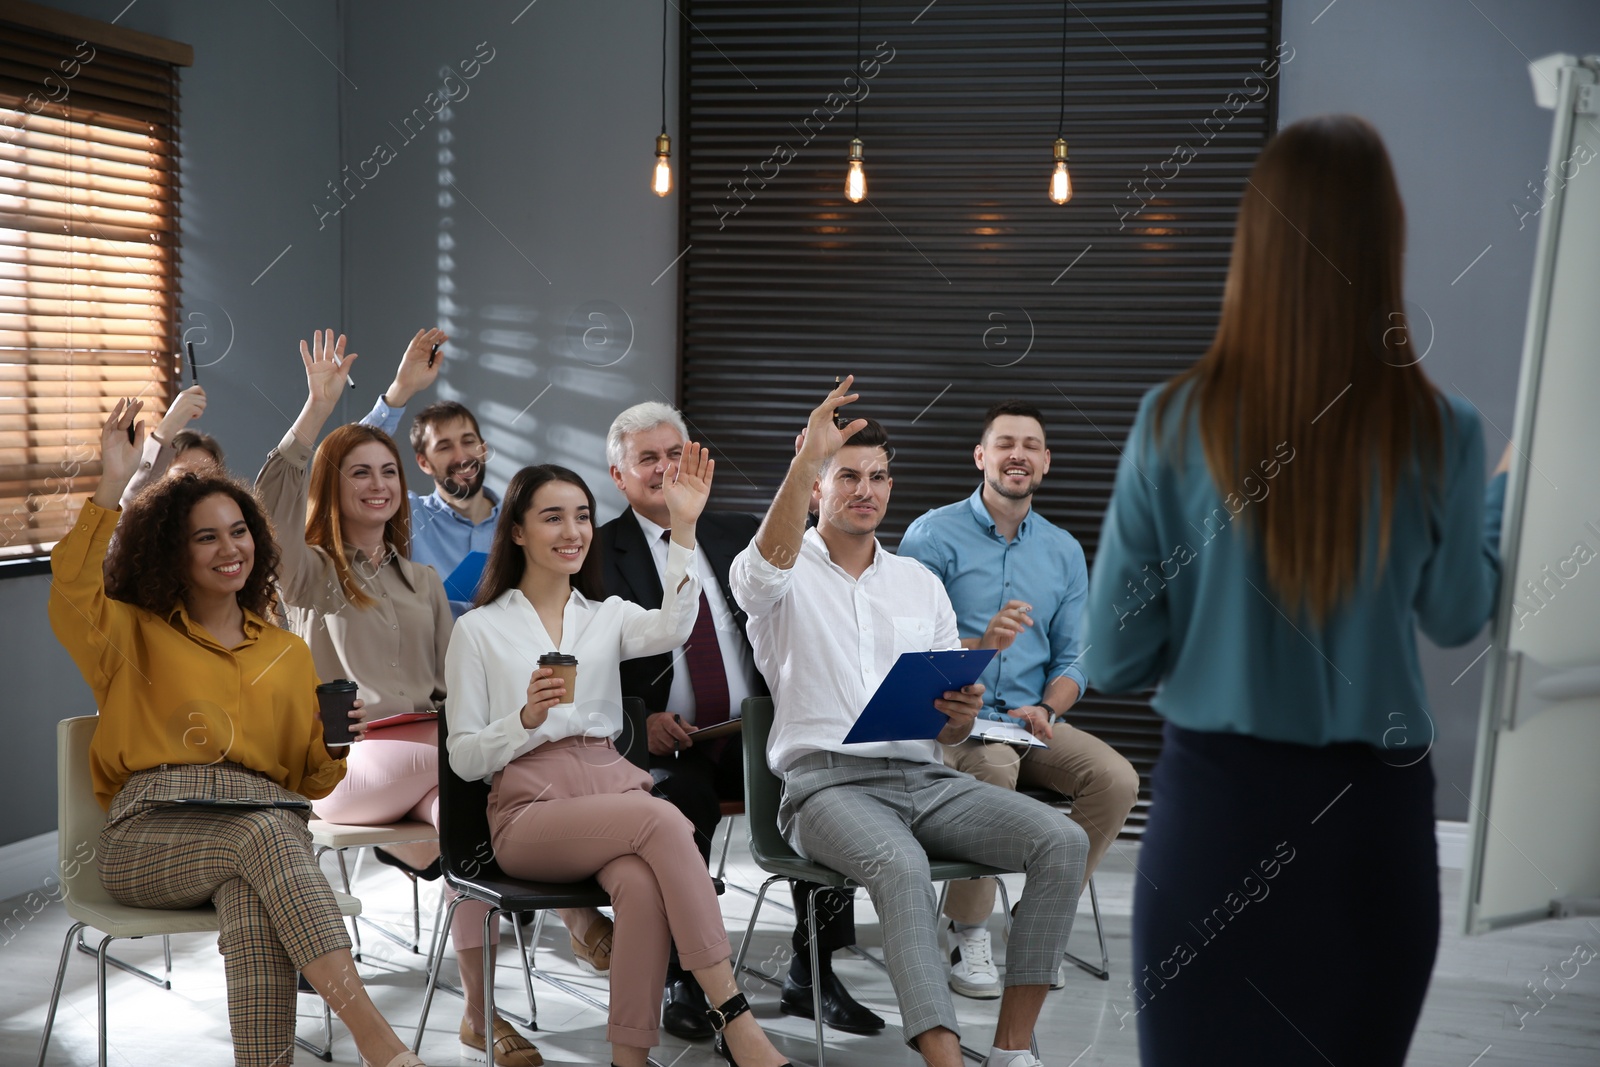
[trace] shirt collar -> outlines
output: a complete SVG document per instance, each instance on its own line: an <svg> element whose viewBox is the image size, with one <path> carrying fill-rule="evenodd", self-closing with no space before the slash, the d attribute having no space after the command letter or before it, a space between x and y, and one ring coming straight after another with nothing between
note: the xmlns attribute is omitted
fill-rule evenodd
<svg viewBox="0 0 1600 1067"><path fill-rule="evenodd" d="M167 621L181 630L193 640L205 642L221 648L207 629L193 620L188 614L185 606L180 602L167 614ZM247 645L259 639L264 628L268 625L259 615L248 609L244 609L244 619L242 625Z"/></svg>
<svg viewBox="0 0 1600 1067"><path fill-rule="evenodd" d="M647 544L653 544L661 540L664 534L669 532L668 528L662 527L643 515L635 509L630 508L642 531Z"/></svg>
<svg viewBox="0 0 1600 1067"><path fill-rule="evenodd" d="M458 523L471 526L483 525L473 523L462 515L446 501L436 483L435 491L421 499L432 510L446 513ZM486 486L480 491L493 507L483 523L494 522L498 517L500 498Z"/></svg>
<svg viewBox="0 0 1600 1067"><path fill-rule="evenodd" d="M992 537L998 537L997 526L983 499L984 482L981 482L968 499L969 506L980 527ZM1032 523L1033 513L1030 505L1029 513L1020 522L1014 541L1022 541Z"/></svg>
<svg viewBox="0 0 1600 1067"><path fill-rule="evenodd" d="M401 555L392 544L385 542L386 555L376 570L371 572L370 578L375 579L383 567L394 564L402 579L408 587L415 591L416 586L409 571L410 561ZM346 544L344 548L346 559L354 573L364 578L369 577L370 566L360 554L358 549L353 546Z"/></svg>
<svg viewBox="0 0 1600 1067"><path fill-rule="evenodd" d="M848 573L832 560L830 551L825 541L821 536L816 527L811 527L804 532L802 545L803 549L807 545L820 554L823 562L849 577ZM858 579L852 577L852 581L863 582L877 570L885 551L880 541L874 536L874 551L872 560Z"/></svg>

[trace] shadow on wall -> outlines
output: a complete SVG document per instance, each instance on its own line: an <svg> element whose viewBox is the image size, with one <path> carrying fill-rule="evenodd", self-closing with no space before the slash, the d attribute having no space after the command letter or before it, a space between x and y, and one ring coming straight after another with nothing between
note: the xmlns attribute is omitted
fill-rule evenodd
<svg viewBox="0 0 1600 1067"><path fill-rule="evenodd" d="M499 494L516 471L530 464L555 463L578 471L596 495L603 521L624 507L609 478L604 437L611 421L637 388L627 369L635 340L634 319L624 307L608 299L593 299L571 309L564 324L540 320L540 309L505 292L504 283L481 279L458 287L456 217L475 209L454 183L452 111L448 106L438 113L438 207L436 306L438 325L452 338L436 388L437 398L462 402L474 410L489 448L487 485ZM456 299L459 288L485 294L485 303L475 308ZM543 277L543 272L517 248L517 252Z"/></svg>

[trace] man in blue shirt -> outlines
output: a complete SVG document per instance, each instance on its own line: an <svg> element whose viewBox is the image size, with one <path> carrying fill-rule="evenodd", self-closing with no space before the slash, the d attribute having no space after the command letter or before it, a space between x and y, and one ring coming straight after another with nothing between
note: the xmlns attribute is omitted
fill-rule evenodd
<svg viewBox="0 0 1600 1067"><path fill-rule="evenodd" d="M487 452L475 415L460 403L444 400L426 406L414 416L408 437L419 468L434 481L436 489L430 494L409 493L412 516L411 559L435 568L446 581L453 615L458 617L471 607L471 590L449 584L450 576L471 552L488 553L499 513L499 498L484 486ZM420 331L406 351L393 382L361 422L396 436L410 398L434 382L444 361L433 350L448 337L436 330Z"/></svg>
<svg viewBox="0 0 1600 1067"><path fill-rule="evenodd" d="M1087 595L1088 577L1084 554L1076 538L1032 510L1032 499L1050 464L1041 412L1030 404L1008 400L989 409L974 457L984 481L968 499L927 512L912 523L899 545L899 554L918 559L941 579L955 609L963 646L1000 650L981 678L986 700L974 736L945 750L945 762L986 782L1014 789L1021 784L1073 797L1071 816L1090 838L1084 882L1115 839L1138 796L1139 777L1129 762L1104 742L1061 721L1088 683L1080 665L1079 617ZM952 922L952 990L982 1000L1001 996L1002 988L992 957L987 922L994 906L995 888L992 878L951 883L944 914ZM1026 747L979 738L986 721L1020 727L1046 747ZM1063 966L1052 986L1058 989L1065 982Z"/></svg>

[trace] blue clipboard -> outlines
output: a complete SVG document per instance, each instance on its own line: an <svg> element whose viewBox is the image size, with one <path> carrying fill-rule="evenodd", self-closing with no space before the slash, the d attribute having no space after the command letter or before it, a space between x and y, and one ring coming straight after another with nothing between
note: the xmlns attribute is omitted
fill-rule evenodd
<svg viewBox="0 0 1600 1067"><path fill-rule="evenodd" d="M470 602L474 600L487 560L487 553L479 551L470 552L444 581L448 600Z"/></svg>
<svg viewBox="0 0 1600 1067"><path fill-rule="evenodd" d="M900 655L842 742L850 744L886 741L934 739L948 724L950 719L932 705L947 692L975 683L996 653L993 649L957 649L948 651L908 652Z"/></svg>

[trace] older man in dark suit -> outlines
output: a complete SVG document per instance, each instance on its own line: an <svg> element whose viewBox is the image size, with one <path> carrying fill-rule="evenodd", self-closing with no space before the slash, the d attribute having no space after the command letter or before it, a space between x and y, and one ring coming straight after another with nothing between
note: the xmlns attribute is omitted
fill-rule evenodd
<svg viewBox="0 0 1600 1067"><path fill-rule="evenodd" d="M623 694L642 698L649 710L647 743L657 793L676 805L695 825L697 843L707 860L720 817L720 801L743 798L742 748L738 737L695 744L694 732L738 715L744 697L768 695L744 633L745 617L727 588L732 559L752 541L760 522L754 515L708 511L698 523L695 561L703 592L697 624L689 642L673 653L622 662ZM650 608L660 607L669 519L660 489L665 472L677 459L688 434L681 415L666 403L646 402L627 409L615 419L606 438L611 477L631 507L600 529L605 591ZM824 1022L846 1032L872 1033L885 1027L882 1019L855 1001L830 969L831 952L855 943L852 897L835 892L819 899L819 940ZM663 1026L683 1039L713 1036L706 1019L707 1001L692 975L680 967L674 948L663 998ZM783 1012L813 1018L809 957L803 919L798 919L793 938L794 955L783 984ZM808 883L792 885L797 916L803 916Z"/></svg>

